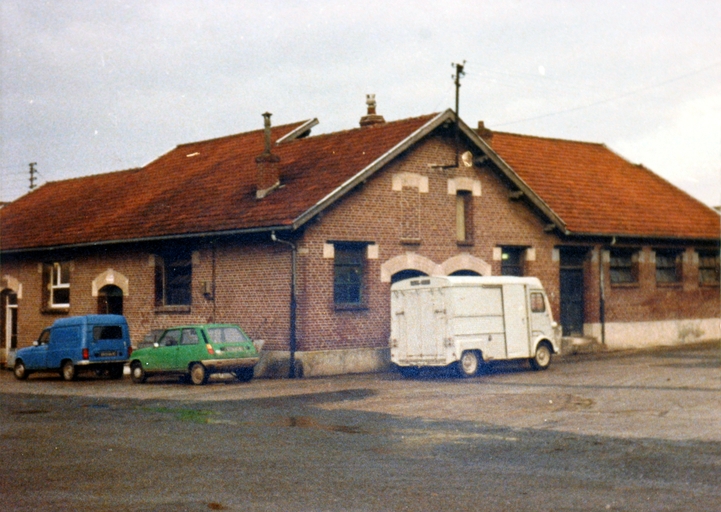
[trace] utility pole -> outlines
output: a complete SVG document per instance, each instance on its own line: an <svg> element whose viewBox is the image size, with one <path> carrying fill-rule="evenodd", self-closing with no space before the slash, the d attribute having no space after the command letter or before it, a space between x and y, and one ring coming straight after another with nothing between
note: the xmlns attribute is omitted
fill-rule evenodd
<svg viewBox="0 0 721 512"><path fill-rule="evenodd" d="M455 168L459 166L460 143L459 122L459 99L460 81L461 77L465 75L464 66L466 61L464 60L462 64L452 63L452 65L456 71L455 76L451 76L454 80L456 93L455 98L455 132L456 154Z"/></svg>
<svg viewBox="0 0 721 512"><path fill-rule="evenodd" d="M29 187L31 191L36 187L35 183L37 171L35 167L37 165L36 161L29 164L30 171L29 169L30 177L30 187Z"/></svg>

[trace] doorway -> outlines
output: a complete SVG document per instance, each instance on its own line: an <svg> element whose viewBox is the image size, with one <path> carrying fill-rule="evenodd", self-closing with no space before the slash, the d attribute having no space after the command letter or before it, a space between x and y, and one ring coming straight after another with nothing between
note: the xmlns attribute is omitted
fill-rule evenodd
<svg viewBox="0 0 721 512"><path fill-rule="evenodd" d="M584 265L588 252L588 248L560 248L560 319L563 336L583 336L583 328L585 319L584 282Z"/></svg>
<svg viewBox="0 0 721 512"><path fill-rule="evenodd" d="M108 314L123 315L123 290L114 285L106 285L98 291L98 308L97 310L98 314Z"/></svg>
<svg viewBox="0 0 721 512"><path fill-rule="evenodd" d="M2 311L0 318L0 364L6 365L10 358L10 353L17 348L18 328L18 311L17 294L9 290L5 290L0 293L0 304Z"/></svg>

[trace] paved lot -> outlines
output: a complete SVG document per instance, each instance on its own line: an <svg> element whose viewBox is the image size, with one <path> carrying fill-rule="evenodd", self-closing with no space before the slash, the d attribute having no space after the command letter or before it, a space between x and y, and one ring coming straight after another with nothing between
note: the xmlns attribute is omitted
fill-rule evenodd
<svg viewBox="0 0 721 512"><path fill-rule="evenodd" d="M52 374L34 375L26 382L15 381L10 372L0 372L0 502L10 510L492 510L721 510L721 364L718 346L702 346L600 356L582 356L555 362L547 372L533 372L518 364L495 365L478 378L462 380L441 372L428 372L411 381L389 374L294 380L257 380L244 384L218 379L203 388L180 384L175 380L155 379L144 385L88 377L68 384Z"/></svg>

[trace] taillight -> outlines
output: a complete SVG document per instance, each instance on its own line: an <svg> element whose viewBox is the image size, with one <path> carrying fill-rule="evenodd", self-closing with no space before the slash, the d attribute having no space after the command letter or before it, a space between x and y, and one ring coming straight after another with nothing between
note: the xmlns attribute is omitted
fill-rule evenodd
<svg viewBox="0 0 721 512"><path fill-rule="evenodd" d="M89 349L87 348L83 348L82 352L82 356L83 360L89 360Z"/></svg>
<svg viewBox="0 0 721 512"><path fill-rule="evenodd" d="M128 349L128 358L130 358L133 351L133 347L131 346L129 346Z"/></svg>
<svg viewBox="0 0 721 512"><path fill-rule="evenodd" d="M206 344L206 346L207 350L210 355L214 355L214 351L213 347L209 344Z"/></svg>

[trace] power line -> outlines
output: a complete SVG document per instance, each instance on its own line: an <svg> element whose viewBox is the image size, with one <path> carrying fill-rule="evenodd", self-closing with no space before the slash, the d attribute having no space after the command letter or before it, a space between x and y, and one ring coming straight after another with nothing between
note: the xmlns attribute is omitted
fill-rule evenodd
<svg viewBox="0 0 721 512"><path fill-rule="evenodd" d="M669 79L659 83L646 86L629 91L610 97L587 104L562 110L522 119L495 124L495 126L503 126L548 117L576 111L588 108L638 94L645 91L667 85L674 82L679 81L706 71L717 66L721 65L721 61L715 63L700 69Z"/></svg>

